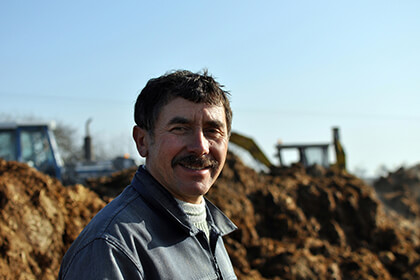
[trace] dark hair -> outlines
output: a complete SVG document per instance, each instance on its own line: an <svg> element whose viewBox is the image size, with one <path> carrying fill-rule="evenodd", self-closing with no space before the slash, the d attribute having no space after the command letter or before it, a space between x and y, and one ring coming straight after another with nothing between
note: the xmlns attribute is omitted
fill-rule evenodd
<svg viewBox="0 0 420 280"><path fill-rule="evenodd" d="M221 85L205 70L201 73L195 73L185 70L180 70L167 73L157 78L150 79L144 88L140 93L135 104L134 117L135 123L140 127L148 131L152 136L155 126L155 122L164 106L177 97L181 97L195 103L205 103L211 105L219 105L224 107L226 118L227 129L229 134L231 130L232 116L229 99L229 92L223 90Z"/></svg>

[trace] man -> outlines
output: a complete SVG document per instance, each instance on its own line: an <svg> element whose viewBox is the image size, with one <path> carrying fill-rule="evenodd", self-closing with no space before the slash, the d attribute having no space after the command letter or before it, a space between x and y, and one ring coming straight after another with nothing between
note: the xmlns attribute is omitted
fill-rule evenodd
<svg viewBox="0 0 420 280"><path fill-rule="evenodd" d="M145 166L140 166L131 183L122 193L96 215L75 241L64 257L58 279L237 279L223 243L222 236L231 232L237 228L223 213L203 197L208 191L222 170L226 157L231 126L232 115L227 93L208 73L196 74L187 71L177 71L149 81L138 97L135 106L135 119L136 125L133 130L133 137L140 155L145 157Z"/></svg>

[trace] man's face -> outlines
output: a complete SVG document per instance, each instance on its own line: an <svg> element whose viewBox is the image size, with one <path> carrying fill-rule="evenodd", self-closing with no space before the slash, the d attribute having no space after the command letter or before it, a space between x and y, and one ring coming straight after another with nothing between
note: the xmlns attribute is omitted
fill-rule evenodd
<svg viewBox="0 0 420 280"><path fill-rule="evenodd" d="M178 199L192 203L200 203L203 195L206 194L219 175L225 162L228 145L228 134L224 109L222 106L209 105L201 103L194 103L182 98L176 98L163 107L156 122L153 136L147 134L146 141L146 168L152 175L156 179Z"/></svg>

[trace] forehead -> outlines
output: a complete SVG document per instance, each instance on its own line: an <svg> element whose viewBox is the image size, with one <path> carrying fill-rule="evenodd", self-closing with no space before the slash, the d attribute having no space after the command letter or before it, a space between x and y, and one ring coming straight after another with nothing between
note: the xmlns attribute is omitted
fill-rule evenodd
<svg viewBox="0 0 420 280"><path fill-rule="evenodd" d="M195 103L190 101L183 98L177 97L164 106L161 111L158 118L157 123L163 125L167 124L169 122L175 117L181 117L186 119L192 122L215 120L219 121L226 126L226 119L224 107L221 105L213 105L202 103Z"/></svg>

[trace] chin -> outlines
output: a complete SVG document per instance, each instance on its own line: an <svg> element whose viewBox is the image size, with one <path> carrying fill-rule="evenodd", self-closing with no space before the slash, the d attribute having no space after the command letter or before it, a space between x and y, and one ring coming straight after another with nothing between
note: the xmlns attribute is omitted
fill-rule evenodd
<svg viewBox="0 0 420 280"><path fill-rule="evenodd" d="M194 183L192 184L188 184L185 188L185 192L187 192L194 196L197 196L204 195L208 192L211 187L212 186L208 184L210 183Z"/></svg>

